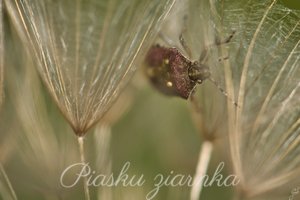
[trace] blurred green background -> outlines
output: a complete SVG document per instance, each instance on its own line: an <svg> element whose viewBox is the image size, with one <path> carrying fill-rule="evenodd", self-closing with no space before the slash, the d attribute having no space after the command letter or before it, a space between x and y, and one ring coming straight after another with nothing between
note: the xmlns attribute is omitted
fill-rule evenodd
<svg viewBox="0 0 300 200"><path fill-rule="evenodd" d="M281 2L286 6L292 9L300 9L300 1L298 0L282 0L279 2Z"/></svg>

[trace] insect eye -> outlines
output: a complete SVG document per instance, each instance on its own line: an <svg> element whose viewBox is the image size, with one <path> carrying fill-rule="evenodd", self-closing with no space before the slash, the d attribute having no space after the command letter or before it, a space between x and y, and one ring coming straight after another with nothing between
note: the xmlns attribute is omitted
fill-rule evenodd
<svg viewBox="0 0 300 200"><path fill-rule="evenodd" d="M189 72L189 78L194 81L196 81L200 83L202 83L205 79L209 78L211 74L210 75L210 71L208 67L204 65L201 65L196 62L194 63L192 63L194 64L190 66L189 70L188 74Z"/></svg>

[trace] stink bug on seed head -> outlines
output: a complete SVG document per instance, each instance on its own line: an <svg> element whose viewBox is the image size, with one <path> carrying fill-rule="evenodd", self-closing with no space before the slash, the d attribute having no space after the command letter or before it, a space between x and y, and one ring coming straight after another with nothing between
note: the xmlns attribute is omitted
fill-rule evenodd
<svg viewBox="0 0 300 200"><path fill-rule="evenodd" d="M164 47L157 44L151 47L147 54L145 59L146 65L146 74L149 79L154 87L164 94L170 96L176 96L180 97L184 99L188 99L193 92L197 84L200 84L207 79L211 81L224 95L228 97L227 94L211 76L209 68L205 63L208 57L208 47L202 52L198 61L191 61L180 52L177 48L173 47ZM219 45L229 43L233 36L235 32L233 32L226 40L222 41L217 41L214 45ZM181 35L180 37L180 41L182 45L186 52L190 55L190 51ZM236 106L237 103L233 101Z"/></svg>
<svg viewBox="0 0 300 200"><path fill-rule="evenodd" d="M154 87L164 94L171 96L179 96L187 100L197 83L200 83L210 76L209 68L196 62L191 61L184 56L175 48L169 48L163 47L159 45L155 45L150 48L146 57L147 70L146 73Z"/></svg>

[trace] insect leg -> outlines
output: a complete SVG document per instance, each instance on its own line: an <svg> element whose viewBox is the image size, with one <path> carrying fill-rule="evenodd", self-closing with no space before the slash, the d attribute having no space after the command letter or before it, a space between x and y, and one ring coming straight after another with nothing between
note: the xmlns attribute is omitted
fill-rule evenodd
<svg viewBox="0 0 300 200"><path fill-rule="evenodd" d="M236 31L232 31L232 32L225 40L221 41L218 39L216 39L215 45L218 46L220 45L229 43L232 39L233 38Z"/></svg>
<svg viewBox="0 0 300 200"><path fill-rule="evenodd" d="M176 47L176 44L162 33L160 32L159 31L158 37L165 43L166 43L167 46L172 47Z"/></svg>
<svg viewBox="0 0 300 200"><path fill-rule="evenodd" d="M209 45L208 47L207 45L201 53L199 59L199 63L202 64L206 63L207 59L208 59L209 51L210 48L209 47L213 45Z"/></svg>
<svg viewBox="0 0 300 200"><path fill-rule="evenodd" d="M192 54L190 49L187 44L183 36L183 35L187 30L187 16L184 16L184 21L182 30L180 35L179 38L180 43L184 49L187 54L190 59L192 55Z"/></svg>
<svg viewBox="0 0 300 200"><path fill-rule="evenodd" d="M203 64L206 63L207 60L209 56L209 49L210 51L211 47L216 46L220 46L220 45L229 43L232 39L233 38L236 31L234 31L224 40L222 41L218 39L217 38L214 44L207 45L204 49L200 55L199 59L199 63ZM229 58L225 57L227 58L224 58L224 60ZM220 58L219 61L221 61Z"/></svg>
<svg viewBox="0 0 300 200"><path fill-rule="evenodd" d="M226 57L221 57L217 60L220 62L224 61L229 59L229 56L224 56Z"/></svg>
<svg viewBox="0 0 300 200"><path fill-rule="evenodd" d="M207 78L218 88L220 92L230 100L235 106L239 107L236 101L230 97L229 97L227 92L222 88L218 82L211 77Z"/></svg>

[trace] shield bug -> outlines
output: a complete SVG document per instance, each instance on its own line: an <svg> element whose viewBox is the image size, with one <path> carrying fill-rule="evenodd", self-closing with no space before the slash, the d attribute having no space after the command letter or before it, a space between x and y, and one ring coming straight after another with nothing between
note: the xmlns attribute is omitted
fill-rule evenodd
<svg viewBox="0 0 300 200"><path fill-rule="evenodd" d="M166 95L172 96L176 96L180 97L184 99L188 99L193 92L197 84L200 84L207 79L217 86L220 91L226 96L228 95L211 76L209 68L205 63L207 59L208 55L208 47L202 52L198 61L192 61L183 55L177 48L173 47L170 48L157 45L151 47L146 56L145 63L146 61L146 74L153 86L161 92ZM235 32L233 32L226 40L222 41L216 41L215 45L219 45L230 42ZM190 55L190 51L181 35L180 37L180 41L182 45L186 52Z"/></svg>
<svg viewBox="0 0 300 200"><path fill-rule="evenodd" d="M164 94L171 96L179 96L187 100L197 83L201 83L210 76L210 72L208 67L204 65L197 62L198 61L193 62L180 53L177 48L171 48L163 47L159 45L155 45L150 48L146 57L147 70L146 73L154 87Z"/></svg>

